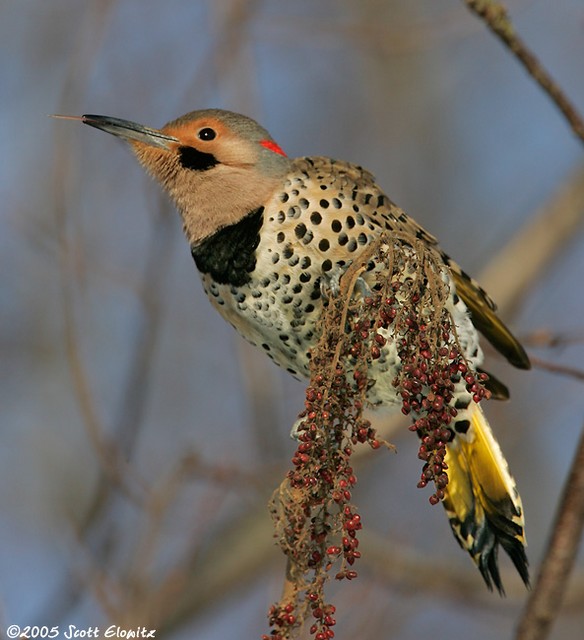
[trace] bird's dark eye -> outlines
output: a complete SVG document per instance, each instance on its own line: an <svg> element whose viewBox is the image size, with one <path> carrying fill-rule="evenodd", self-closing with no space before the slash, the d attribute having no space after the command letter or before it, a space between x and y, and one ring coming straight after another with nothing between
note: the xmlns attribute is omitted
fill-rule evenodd
<svg viewBox="0 0 584 640"><path fill-rule="evenodd" d="M202 140L207 141L215 139L217 135L216 131L214 129L207 127L205 127L198 132L198 138Z"/></svg>

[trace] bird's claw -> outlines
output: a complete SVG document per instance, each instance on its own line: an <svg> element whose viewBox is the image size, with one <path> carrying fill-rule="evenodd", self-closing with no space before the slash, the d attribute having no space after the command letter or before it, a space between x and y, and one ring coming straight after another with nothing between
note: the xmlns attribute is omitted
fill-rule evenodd
<svg viewBox="0 0 584 640"><path fill-rule="evenodd" d="M340 293L340 282L341 278L349 267L352 261L345 262L343 261L335 264L333 269L322 275L320 282L320 291L322 299L327 302L332 298L337 297ZM373 292L363 277L361 275L356 279L352 296L356 294L362 298L373 297Z"/></svg>
<svg viewBox="0 0 584 640"><path fill-rule="evenodd" d="M290 434L290 438L294 440L299 441L300 438L299 438L301 430L301 426L302 426L306 419L307 418L298 418L294 423L291 429Z"/></svg>
<svg viewBox="0 0 584 640"><path fill-rule="evenodd" d="M350 265L352 261L342 261L335 263L332 269L321 276L320 283L320 291L322 299L327 302L332 298L337 297L340 293L340 280Z"/></svg>

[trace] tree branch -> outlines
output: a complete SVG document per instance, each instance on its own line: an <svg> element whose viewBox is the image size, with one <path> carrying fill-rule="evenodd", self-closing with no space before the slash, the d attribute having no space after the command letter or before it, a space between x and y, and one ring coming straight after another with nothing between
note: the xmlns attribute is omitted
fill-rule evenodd
<svg viewBox="0 0 584 640"><path fill-rule="evenodd" d="M584 121L576 108L563 91L556 83L548 72L516 33L504 5L493 0L464 0L470 10L482 19L493 33L497 36L522 64L528 72L558 107L570 125L574 133L584 142Z"/></svg>
<svg viewBox="0 0 584 640"><path fill-rule="evenodd" d="M569 577L575 561L584 525L584 429L583 429L577 451L573 461L570 473L566 482L562 499L544 561L517 631L517 640L542 640L548 636L553 622L559 613Z"/></svg>
<svg viewBox="0 0 584 640"><path fill-rule="evenodd" d="M538 278L584 225L584 166L580 166L554 196L522 226L489 263L478 278L482 285L496 301L499 311L503 315L508 315Z"/></svg>
<svg viewBox="0 0 584 640"><path fill-rule="evenodd" d="M531 362L535 369L536 368L546 370L561 375L574 378L581 381L584 381L584 370L558 364L533 357L530 357Z"/></svg>

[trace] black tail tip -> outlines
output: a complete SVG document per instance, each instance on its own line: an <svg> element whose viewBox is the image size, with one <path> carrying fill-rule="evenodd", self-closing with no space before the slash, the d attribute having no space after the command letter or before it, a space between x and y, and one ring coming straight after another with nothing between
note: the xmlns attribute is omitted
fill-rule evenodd
<svg viewBox="0 0 584 640"><path fill-rule="evenodd" d="M498 540L491 546L483 550L477 561L477 565L486 585L491 592L495 587L501 597L505 597L506 594L500 574L498 559L499 543L509 556L513 563L526 588L530 590L529 564L523 543L515 538L510 538L503 540Z"/></svg>

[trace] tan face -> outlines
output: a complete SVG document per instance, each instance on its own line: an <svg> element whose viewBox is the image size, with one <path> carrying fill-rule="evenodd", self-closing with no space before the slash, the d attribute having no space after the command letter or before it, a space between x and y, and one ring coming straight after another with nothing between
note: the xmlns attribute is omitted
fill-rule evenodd
<svg viewBox="0 0 584 640"><path fill-rule="evenodd" d="M178 153L183 149L195 150L188 153L184 152L186 165L190 159L195 166L190 168L197 170L197 156L199 155L199 165L198 170L205 170L206 163L213 165L221 164L232 167L249 167L255 165L258 160L258 150L257 145L253 144L239 136L229 127L218 119L209 117L204 117L182 124L170 124L161 129L164 133L178 139L179 143L171 143L171 149Z"/></svg>
<svg viewBox="0 0 584 640"><path fill-rule="evenodd" d="M159 132L166 142L163 146L150 144L150 139L130 141L137 158L150 174L161 183L175 203L182 216L186 234L191 244L196 244L219 229L235 223L264 204L281 185L290 165L290 161L265 130L251 120L222 115L218 117L212 111L186 115L164 126Z"/></svg>
<svg viewBox="0 0 584 640"><path fill-rule="evenodd" d="M132 122L106 116L86 115L78 119L87 124L122 138L129 142L140 163L162 186L177 206L183 219L185 232L191 244L196 244L223 227L236 223L251 212L257 210L282 185L291 163L266 130L249 118L231 112L211 109L189 113L167 124L161 129L154 129Z"/></svg>

